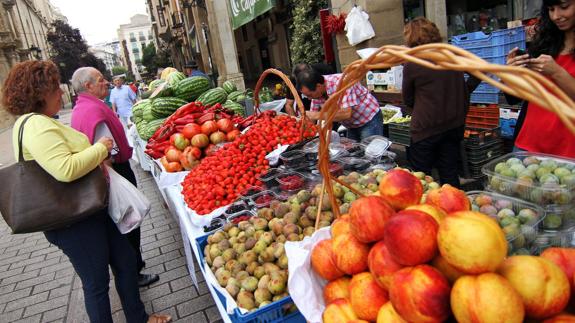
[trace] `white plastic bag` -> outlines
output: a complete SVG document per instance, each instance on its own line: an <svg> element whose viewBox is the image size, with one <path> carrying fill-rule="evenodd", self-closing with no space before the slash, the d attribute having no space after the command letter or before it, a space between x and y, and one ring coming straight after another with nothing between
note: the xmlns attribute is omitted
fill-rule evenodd
<svg viewBox="0 0 575 323"><path fill-rule="evenodd" d="M375 35L374 29L369 21L369 15L362 10L360 6L356 6L351 9L345 20L346 22L345 30L347 31L346 35L350 44L350 45L354 46L366 40L373 38Z"/></svg>
<svg viewBox="0 0 575 323"><path fill-rule="evenodd" d="M122 234L125 234L140 226L144 219L151 209L151 204L147 198L135 186L122 176L120 175L110 167L106 166L110 181L109 198L108 212L110 216L115 223Z"/></svg>

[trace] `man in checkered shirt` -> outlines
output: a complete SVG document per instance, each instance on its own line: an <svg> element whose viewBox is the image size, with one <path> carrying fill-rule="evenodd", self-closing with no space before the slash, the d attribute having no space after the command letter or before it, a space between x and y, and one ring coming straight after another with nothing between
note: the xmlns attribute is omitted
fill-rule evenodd
<svg viewBox="0 0 575 323"><path fill-rule="evenodd" d="M358 82L346 91L340 102L340 108L333 120L335 122L340 122L347 128L348 138L360 141L365 138L374 135L383 135L383 120L377 99L363 86ZM319 111L329 96L336 92L337 86L341 79L342 74L323 75L312 69L300 72L297 77L297 86L299 91L304 95L312 100L310 110L305 113L311 120L318 120L320 115Z"/></svg>

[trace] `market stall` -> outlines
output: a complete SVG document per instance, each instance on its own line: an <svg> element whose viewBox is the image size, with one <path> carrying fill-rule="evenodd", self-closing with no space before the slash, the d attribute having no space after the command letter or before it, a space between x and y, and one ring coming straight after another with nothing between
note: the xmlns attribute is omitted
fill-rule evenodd
<svg viewBox="0 0 575 323"><path fill-rule="evenodd" d="M575 230L575 160L525 153L502 156L483 166L480 171L487 177L487 191L464 192L447 185L441 186L428 174L397 168L388 137L374 136L357 142L331 134L331 124L338 101L347 87L365 77L365 70L387 67L409 61L445 69L466 70L492 85L518 96L533 100L559 114L570 115L573 102L545 79L529 71L513 67L489 65L464 51L448 45L433 44L411 49L386 45L369 58L355 62L347 68L339 91L329 98L321 113L326 123L319 129L304 118L296 119L274 111L260 112L258 92L262 79L254 90L255 115L244 117L239 115L240 108L227 101L235 91L232 85L190 93L189 84L179 91L179 82L165 76L175 89L164 93L184 93L183 103L160 96L139 104L141 111L135 115L139 137L134 140L137 158L143 151L152 158L151 172L170 210L180 224L190 275L196 287L195 266L199 266L224 322L331 322L343 318L383 322L394 319L443 321L452 314L463 322L478 300L465 291L473 286L486 289L484 296L507 300L504 312L488 304L481 308L485 317L505 317L505 321L521 321L526 316L539 318L557 315L569 302L573 275L563 273L561 265L549 265L543 258L554 260L552 252L564 253L575 264L575 257L570 254ZM522 289L519 282L539 277L519 275L520 268L544 266L554 281L540 283L553 290L553 306L538 301L538 292ZM499 294L492 295L479 278L488 275ZM424 308L423 297L433 299L434 308ZM487 71L506 81L505 86L486 75ZM430 280L430 284L409 283L419 277ZM564 118L569 127L575 129L573 119ZM485 132L472 138L486 141ZM506 272L493 273L502 263ZM517 256L540 254L544 256L523 258ZM534 299L524 303L525 295Z"/></svg>

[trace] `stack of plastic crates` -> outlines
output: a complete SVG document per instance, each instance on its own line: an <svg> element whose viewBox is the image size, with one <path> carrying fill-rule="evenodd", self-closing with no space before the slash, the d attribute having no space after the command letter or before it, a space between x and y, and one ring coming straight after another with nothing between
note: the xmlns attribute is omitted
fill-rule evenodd
<svg viewBox="0 0 575 323"><path fill-rule="evenodd" d="M469 178L479 178L483 177L481 169L488 162L504 154L504 147L499 125L499 108L495 105L487 106L474 106L470 107L466 120L465 143L465 165L464 169Z"/></svg>
<svg viewBox="0 0 575 323"><path fill-rule="evenodd" d="M405 122L401 123L389 123L389 139L394 143L409 146L411 141L410 130L410 122Z"/></svg>
<svg viewBox="0 0 575 323"><path fill-rule="evenodd" d="M462 48L493 64L505 64L508 52L515 47L525 49L526 40L525 39L525 28L523 26L514 28L494 31L490 34L486 34L482 31L465 34L451 37L450 43L454 45ZM482 82L471 95L471 102L476 103L499 103L499 89L486 83Z"/></svg>

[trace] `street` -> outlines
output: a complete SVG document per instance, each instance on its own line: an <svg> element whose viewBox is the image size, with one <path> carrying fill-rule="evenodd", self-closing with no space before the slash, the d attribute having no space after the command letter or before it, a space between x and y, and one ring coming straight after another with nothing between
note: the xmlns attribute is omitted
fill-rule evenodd
<svg viewBox="0 0 575 323"><path fill-rule="evenodd" d="M67 257L56 247L47 242L42 233L12 235L5 222L0 219L0 322L89 322L85 311L80 279L75 273ZM146 267L143 272L160 274L160 281L148 287L140 289L141 296L148 313L163 313L170 314L175 322L220 322L221 318L200 272L196 272L199 282L199 291L193 285L187 269L179 226L170 214L152 177L149 173L142 171L136 162L132 166L137 176L139 188L153 204L152 210L142 225L142 249ZM11 129L0 133L0 161L5 167L14 161L11 139ZM125 322L113 281L110 281L110 295L113 314L115 322ZM63 110L60 114L60 121L69 125L71 110Z"/></svg>

